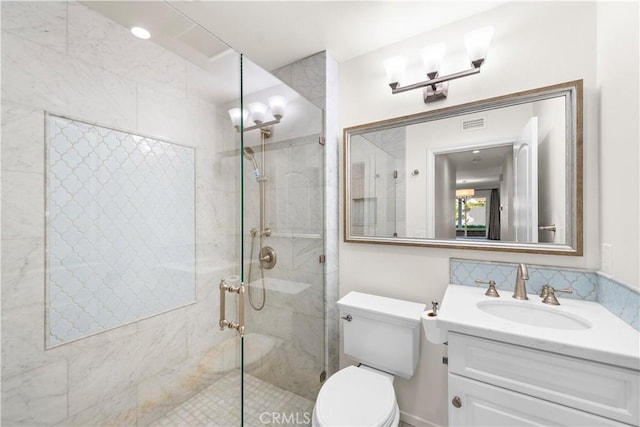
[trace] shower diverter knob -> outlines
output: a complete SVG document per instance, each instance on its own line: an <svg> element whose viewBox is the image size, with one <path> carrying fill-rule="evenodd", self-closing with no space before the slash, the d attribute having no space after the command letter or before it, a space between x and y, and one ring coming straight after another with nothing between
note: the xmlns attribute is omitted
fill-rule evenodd
<svg viewBox="0 0 640 427"><path fill-rule="evenodd" d="M259 255L260 265L264 269L273 269L277 262L277 256L275 250L269 246L265 246L260 249Z"/></svg>

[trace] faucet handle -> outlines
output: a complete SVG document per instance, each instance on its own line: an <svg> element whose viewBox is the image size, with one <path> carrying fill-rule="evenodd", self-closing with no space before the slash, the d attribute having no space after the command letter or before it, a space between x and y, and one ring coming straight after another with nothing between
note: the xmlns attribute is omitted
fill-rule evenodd
<svg viewBox="0 0 640 427"><path fill-rule="evenodd" d="M557 290L549 285L544 285L543 288L543 294L545 290L545 287L547 292L544 296L542 302L546 304L555 305L560 305L559 301L555 295L555 293L565 293L569 294L574 292L570 289Z"/></svg>
<svg viewBox="0 0 640 427"><path fill-rule="evenodd" d="M488 284L489 286L486 292L485 293L486 296L495 297L500 297L500 296L496 289L496 285L495 281L491 280L487 281L475 280L476 285L477 284Z"/></svg>
<svg viewBox="0 0 640 427"><path fill-rule="evenodd" d="M539 295L541 298L545 298L548 295L549 291L550 285L547 284L543 285L543 286Z"/></svg>

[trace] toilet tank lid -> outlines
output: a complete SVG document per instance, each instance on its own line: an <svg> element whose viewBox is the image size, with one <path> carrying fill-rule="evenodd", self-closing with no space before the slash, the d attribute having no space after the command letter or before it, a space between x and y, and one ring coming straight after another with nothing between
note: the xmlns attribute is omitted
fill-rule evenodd
<svg viewBox="0 0 640 427"><path fill-rule="evenodd" d="M404 321L413 322L420 322L421 316L425 309L426 305L418 303L401 300L358 292L351 291L337 302L341 309L353 309L374 314L384 314Z"/></svg>

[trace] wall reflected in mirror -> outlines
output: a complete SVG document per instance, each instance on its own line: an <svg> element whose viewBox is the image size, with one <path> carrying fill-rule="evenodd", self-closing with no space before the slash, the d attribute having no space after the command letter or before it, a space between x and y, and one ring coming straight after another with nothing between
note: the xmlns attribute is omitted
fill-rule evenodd
<svg viewBox="0 0 640 427"><path fill-rule="evenodd" d="M520 98L511 105L503 99L502 103L474 106L457 113L454 108L436 117L404 117L396 124L391 121L345 129L347 171L345 207L348 214L345 241L371 240L375 242L419 244L423 242L440 241L474 245L495 244L562 247L576 249L577 235L576 130L577 114L575 92L554 93L530 91L534 94L524 101Z"/></svg>

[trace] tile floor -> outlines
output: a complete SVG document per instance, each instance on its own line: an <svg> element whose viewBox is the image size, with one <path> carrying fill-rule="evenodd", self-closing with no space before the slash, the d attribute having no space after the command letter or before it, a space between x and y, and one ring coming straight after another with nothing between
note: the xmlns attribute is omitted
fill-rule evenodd
<svg viewBox="0 0 640 427"><path fill-rule="evenodd" d="M199 426L240 426L240 411L238 407L240 390L240 370L234 370L210 386L172 410L163 417L155 421L150 425L171 427L186 426L192 427ZM245 393L244 426L310 426L313 402L261 380L245 373Z"/></svg>

